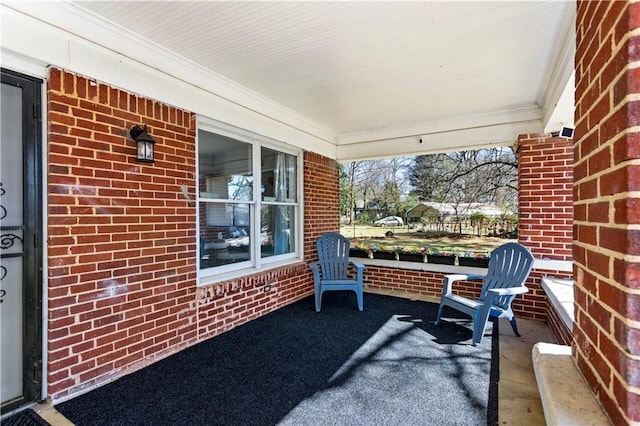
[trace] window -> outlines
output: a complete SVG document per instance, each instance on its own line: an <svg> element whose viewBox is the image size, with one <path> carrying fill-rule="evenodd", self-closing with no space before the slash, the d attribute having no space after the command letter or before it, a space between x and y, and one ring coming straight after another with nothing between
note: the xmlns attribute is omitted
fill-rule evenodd
<svg viewBox="0 0 640 426"><path fill-rule="evenodd" d="M298 200L299 178L299 155L272 145L265 141L256 141L244 135L217 129L211 132L206 126L198 131L198 170L199 270L202 277L247 268L257 268L299 256L298 248L300 207Z"/></svg>
<svg viewBox="0 0 640 426"><path fill-rule="evenodd" d="M261 209L261 257L267 257L275 255L295 252L295 239L292 239L291 230L295 229L297 164L296 156L263 147L261 151L262 176L261 183L262 202Z"/></svg>

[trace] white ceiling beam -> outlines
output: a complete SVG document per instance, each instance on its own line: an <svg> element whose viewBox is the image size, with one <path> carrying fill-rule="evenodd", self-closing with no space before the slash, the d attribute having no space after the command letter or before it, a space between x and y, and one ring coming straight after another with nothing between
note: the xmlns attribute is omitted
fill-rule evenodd
<svg viewBox="0 0 640 426"><path fill-rule="evenodd" d="M542 110L542 118L544 133L558 132L564 125L573 126L573 117L575 106L574 96L575 90L575 67L574 62L576 47L576 36L575 32L576 20L576 8L575 1L569 1L566 6L566 10L557 44L553 51L554 62L552 62L538 99L538 103Z"/></svg>
<svg viewBox="0 0 640 426"><path fill-rule="evenodd" d="M541 118L541 110L536 104L504 111L500 111L473 116L457 118L449 120L426 122L410 126L406 126L394 128L388 128L363 132L346 133L338 135L337 142L338 146L368 142L381 141L432 134L448 132L464 129L471 129L525 121L538 120Z"/></svg>
<svg viewBox="0 0 640 426"><path fill-rule="evenodd" d="M575 93L575 73L572 73L563 90L554 105L554 108L548 111L543 117L543 125L544 133L551 133L560 131L562 127L574 127Z"/></svg>
<svg viewBox="0 0 640 426"><path fill-rule="evenodd" d="M429 134L347 144L337 146L338 162L344 162L392 157L424 155L445 152L459 151L488 148L498 146L507 146L515 144L517 136L521 134L540 133L543 125L539 119L528 120L459 130L454 130Z"/></svg>

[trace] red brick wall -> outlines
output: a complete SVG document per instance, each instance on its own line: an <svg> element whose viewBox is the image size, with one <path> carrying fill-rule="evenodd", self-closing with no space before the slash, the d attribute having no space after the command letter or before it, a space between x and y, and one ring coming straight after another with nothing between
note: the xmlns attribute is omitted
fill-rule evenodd
<svg viewBox="0 0 640 426"><path fill-rule="evenodd" d="M50 72L48 92L48 325L48 393L55 398L80 391L84 387L107 380L137 361L154 359L194 343L197 335L196 324L183 314L190 311L195 294L195 209L181 196L180 185L185 184L193 195L195 164L195 130L192 114L54 68ZM135 162L135 145L126 139L126 132L133 124L147 124L156 142L156 164L143 164Z"/></svg>
<svg viewBox="0 0 640 426"><path fill-rule="evenodd" d="M76 395L299 299L313 292L311 274L304 261L205 287L196 286L196 209L183 198L180 186L185 184L192 195L195 191L195 122L192 114L58 69L51 69L48 81L48 236L48 399L58 401ZM313 257L315 236L338 228L337 167L335 162L314 154L304 154L306 222L312 231L305 235L305 258ZM156 142L156 163L142 164L136 162L134 144L126 139L126 132L133 124L147 124Z"/></svg>
<svg viewBox="0 0 640 426"><path fill-rule="evenodd" d="M521 296L516 297L513 303L513 309L515 314L519 317L545 321L548 320L547 313L548 299L541 285L542 278L546 275L558 276L562 274L557 271L539 271L533 270L526 282L529 292Z"/></svg>
<svg viewBox="0 0 640 426"><path fill-rule="evenodd" d="M304 177L304 195L305 217L304 230L306 261L317 259L315 244L317 239L323 234L330 231L338 233L340 228L339 215L339 167L336 161L311 152L305 152Z"/></svg>
<svg viewBox="0 0 640 426"><path fill-rule="evenodd" d="M439 272L397 268L382 266L367 265L364 277L365 289L372 292L389 294L400 297L415 297L439 302L441 296L444 274ZM515 299L512 306L515 314L520 318L526 318L540 320L547 320L548 300L541 286L541 279L547 272L553 272L553 276L562 276L560 271L545 271L545 274L534 271L527 282L528 293ZM479 298L482 282L478 280L471 281L457 282L455 286L456 293L468 298Z"/></svg>
<svg viewBox="0 0 640 426"><path fill-rule="evenodd" d="M640 3L579 0L577 4L575 175L575 219L576 229L574 247L576 286L576 323L574 327L574 351L577 364L615 424L640 423L640 314L640 185L640 45Z"/></svg>
<svg viewBox="0 0 640 426"><path fill-rule="evenodd" d="M567 139L545 135L521 135L518 140L519 182L518 208L519 212L519 240L531 250L535 257L562 260L572 260L573 221L573 142Z"/></svg>
<svg viewBox="0 0 640 426"><path fill-rule="evenodd" d="M547 323L557 343L564 345L572 346L573 341L573 336L571 331L565 324L561 318L559 313L551 303L548 303L547 310Z"/></svg>
<svg viewBox="0 0 640 426"><path fill-rule="evenodd" d="M541 270L533 270L526 284L531 291L524 295L525 304L522 310L522 316L534 319L540 319L545 320L556 342L562 344L571 345L573 340L571 332L566 326L544 291L542 287L542 279L546 276L565 279L573 279L572 273L563 271ZM514 312L518 313L515 307Z"/></svg>
<svg viewBox="0 0 640 426"><path fill-rule="evenodd" d="M364 276L365 290L380 293L390 294L400 297L419 297L425 299L430 299L435 301L439 301L442 289L443 277L443 273L408 269L394 268L379 266L367 265L365 271ZM476 296L475 292L471 292L475 298ZM475 283L469 283L472 287Z"/></svg>
<svg viewBox="0 0 640 426"><path fill-rule="evenodd" d="M203 340L217 335L295 301L312 293L313 289L310 273L304 263L296 263L290 266L274 269L267 272L243 277L210 286L197 288L195 304L197 308L198 340Z"/></svg>
<svg viewBox="0 0 640 426"><path fill-rule="evenodd" d="M573 224L573 142L567 139L543 134L532 135L520 135L518 139L518 152L519 196L518 200L519 216L518 234L520 242L529 248L536 258L544 258L556 260L572 260ZM549 304L547 296L541 286L541 279L546 275L571 278L571 274L559 271L534 270L527 282L529 292L514 302L514 312L523 317L546 320L553 331L562 325L555 323L556 317L548 315Z"/></svg>

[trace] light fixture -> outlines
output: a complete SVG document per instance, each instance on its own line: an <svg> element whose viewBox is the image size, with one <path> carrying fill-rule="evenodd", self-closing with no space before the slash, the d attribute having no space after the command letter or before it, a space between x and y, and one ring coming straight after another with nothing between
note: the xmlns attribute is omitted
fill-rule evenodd
<svg viewBox="0 0 640 426"><path fill-rule="evenodd" d="M570 139L573 138L574 130L574 128L572 127L567 126L563 126L560 132L559 136L561 137Z"/></svg>
<svg viewBox="0 0 640 426"><path fill-rule="evenodd" d="M154 148L155 140L147 133L147 124L143 127L136 125L129 130L129 135L136 144L137 146L137 151L136 160L139 162L154 163Z"/></svg>

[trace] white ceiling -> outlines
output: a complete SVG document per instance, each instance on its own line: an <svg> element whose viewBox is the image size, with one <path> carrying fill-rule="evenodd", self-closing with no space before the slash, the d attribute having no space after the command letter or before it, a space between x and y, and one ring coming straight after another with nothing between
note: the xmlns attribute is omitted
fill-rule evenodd
<svg viewBox="0 0 640 426"><path fill-rule="evenodd" d="M78 5L148 40L316 123L335 134L337 146L378 141L401 141L405 138L524 122L535 131L550 130L572 118L572 95L566 91L573 66L573 24L575 3L566 1L455 2L451 1L390 2L219 2L73 1Z"/></svg>

